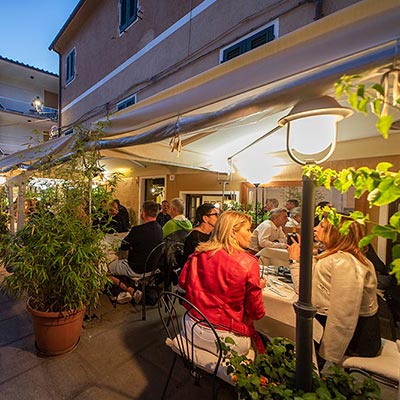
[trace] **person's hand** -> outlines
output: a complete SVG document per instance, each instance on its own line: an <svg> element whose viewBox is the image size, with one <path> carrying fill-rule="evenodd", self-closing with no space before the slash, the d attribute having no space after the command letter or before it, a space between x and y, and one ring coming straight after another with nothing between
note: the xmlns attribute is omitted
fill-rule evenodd
<svg viewBox="0 0 400 400"><path fill-rule="evenodd" d="M290 260L299 261L300 257L300 237L301 236L297 235L297 241L293 240L292 244L288 246L288 251Z"/></svg>
<svg viewBox="0 0 400 400"><path fill-rule="evenodd" d="M261 278L260 281L260 285L262 289L266 287L266 280L265 278Z"/></svg>

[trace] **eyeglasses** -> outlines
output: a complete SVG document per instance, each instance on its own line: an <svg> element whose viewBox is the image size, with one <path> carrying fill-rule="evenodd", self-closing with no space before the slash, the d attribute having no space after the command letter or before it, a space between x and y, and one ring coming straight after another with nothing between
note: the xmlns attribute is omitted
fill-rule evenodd
<svg viewBox="0 0 400 400"><path fill-rule="evenodd" d="M216 213L209 213L211 214L207 214L207 216L217 216L220 214Z"/></svg>

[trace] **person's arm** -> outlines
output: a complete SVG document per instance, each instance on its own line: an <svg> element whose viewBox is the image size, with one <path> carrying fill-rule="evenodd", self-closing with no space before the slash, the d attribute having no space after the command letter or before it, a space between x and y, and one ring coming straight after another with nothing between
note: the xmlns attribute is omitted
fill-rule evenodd
<svg viewBox="0 0 400 400"><path fill-rule="evenodd" d="M270 239L272 232L272 228L270 225L266 224L263 226L259 226L258 233L258 241L259 247L264 248L266 247L271 248L287 248L287 244L285 243L271 241Z"/></svg>
<svg viewBox="0 0 400 400"><path fill-rule="evenodd" d="M359 316L359 311L362 299L365 275L361 268L356 265L354 260L349 253L338 253L336 257L331 257L320 260L316 266L316 268L322 269L314 275L313 286L313 291L319 291L324 290L324 283L319 277L323 276L325 280L330 278L329 308L327 314L327 319L321 344L320 351L320 355L325 359L334 363L339 363L342 359L355 331ZM327 296L324 292L323 296Z"/></svg>
<svg viewBox="0 0 400 400"><path fill-rule="evenodd" d="M245 313L248 318L252 320L258 320L262 318L265 314L264 303L263 305L260 277L260 272L259 265L255 259L251 263L248 274L246 283L245 308Z"/></svg>
<svg viewBox="0 0 400 400"><path fill-rule="evenodd" d="M298 242L294 241L292 243L289 247L288 245L288 250L290 261L289 267L294 287L297 293L298 293L299 289L300 271L300 262L299 264L300 256L300 236L298 235L297 234Z"/></svg>

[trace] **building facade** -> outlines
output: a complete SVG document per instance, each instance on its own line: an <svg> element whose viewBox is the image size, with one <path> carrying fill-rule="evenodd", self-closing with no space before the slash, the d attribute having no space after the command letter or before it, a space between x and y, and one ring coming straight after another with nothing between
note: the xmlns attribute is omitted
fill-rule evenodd
<svg viewBox="0 0 400 400"><path fill-rule="evenodd" d="M89 127L91 123L119 111L118 116L140 107L146 112L147 103L151 105L154 99L173 94L185 96L193 80L208 80L209 86L213 85L212 72L250 57L255 52L263 51L266 58L270 48L269 44L290 35L300 44L303 40L300 28L316 25L323 26L324 20L338 12L362 2L358 0L327 0L323 1L273 0L266 1L256 0L237 1L225 0L175 0L169 1L137 0L84 0L79 3L50 46L61 57L61 112L60 125L63 131L70 132L76 124ZM163 197L186 196L188 208L193 209L208 196L226 195L244 203L252 199L247 185L243 185L244 177L233 173L228 180L220 175L179 167L170 160L166 163L147 162L158 159L156 145L148 150L138 147L138 152L146 161L119 153L124 162L115 162L117 155L106 157L106 164L124 174L126 178L122 184L121 196L127 204L137 210L141 202L150 195L154 182L164 182ZM255 80L248 86L226 88L221 80L215 79L213 102L218 102L247 90L255 89L264 82ZM132 128L144 129L152 123L166 120L172 116L161 104L152 117L144 117L132 123ZM300 185L300 168L292 167L280 178L286 186ZM175 114L191 112L191 104L182 104L175 107ZM201 98L203 88L199 87L196 108L208 104ZM291 69L286 65L276 65L270 76L278 69ZM188 157L188 163L197 156L197 148ZM312 39L318 44L318 27ZM278 44L270 58L276 57ZM334 50L328 46L327 55ZM189 148L190 139L183 144Z"/></svg>

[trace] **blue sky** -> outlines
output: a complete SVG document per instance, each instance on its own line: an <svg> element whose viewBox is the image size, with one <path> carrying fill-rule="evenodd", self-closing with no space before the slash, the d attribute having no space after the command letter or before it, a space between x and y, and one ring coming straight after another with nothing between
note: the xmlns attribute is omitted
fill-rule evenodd
<svg viewBox="0 0 400 400"><path fill-rule="evenodd" d="M26 0L0 0L0 37L2 38L0 42L0 55L22 63L28 64L34 67L58 74L58 54L47 49L68 18L80 0L42 0L38 1Z"/></svg>

